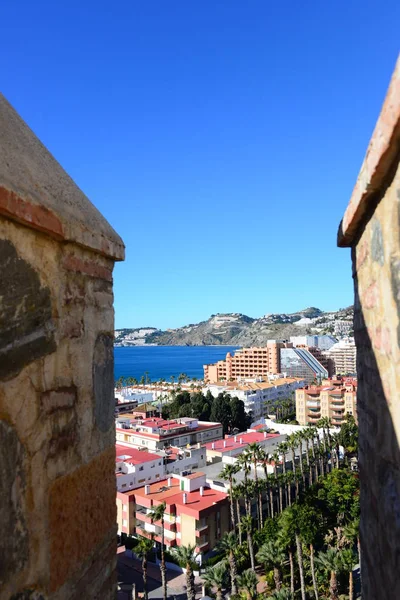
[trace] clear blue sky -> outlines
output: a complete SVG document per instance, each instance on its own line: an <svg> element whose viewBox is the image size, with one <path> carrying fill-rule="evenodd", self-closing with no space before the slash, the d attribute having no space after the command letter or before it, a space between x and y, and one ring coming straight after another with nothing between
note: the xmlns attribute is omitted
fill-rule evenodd
<svg viewBox="0 0 400 600"><path fill-rule="evenodd" d="M349 251L336 249L336 230L348 201L387 88L399 48L400 2L357 0L271 2L267 0L163 0L77 1L59 2L22 0L2 3L0 47L2 91L46 145L125 240L127 260L115 267L116 326L174 327L208 318L212 312L241 312L256 317L271 312L289 312L311 305L333 310L353 302Z"/></svg>

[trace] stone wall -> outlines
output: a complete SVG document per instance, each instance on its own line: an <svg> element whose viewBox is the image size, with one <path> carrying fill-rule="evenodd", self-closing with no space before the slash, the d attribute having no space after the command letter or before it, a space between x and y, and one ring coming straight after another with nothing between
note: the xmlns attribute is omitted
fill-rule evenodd
<svg viewBox="0 0 400 600"><path fill-rule="evenodd" d="M114 262L123 258L123 244L117 235L7 103L0 97L0 505L0 599L110 599L116 596L115 560L116 550L115 430L113 420L113 336L114 324L112 278Z"/></svg>
<svg viewBox="0 0 400 600"><path fill-rule="evenodd" d="M362 554L362 600L375 600L382 598L400 598L400 367L400 121L400 62L398 62L352 197L339 231L339 245L352 247L352 256L355 297L354 329L357 348L359 443L359 468L361 495L361 516L360 533Z"/></svg>

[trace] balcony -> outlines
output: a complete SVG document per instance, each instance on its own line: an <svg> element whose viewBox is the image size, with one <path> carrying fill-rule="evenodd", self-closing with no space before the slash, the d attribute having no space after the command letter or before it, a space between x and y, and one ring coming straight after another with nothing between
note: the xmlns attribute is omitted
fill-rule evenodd
<svg viewBox="0 0 400 600"><path fill-rule="evenodd" d="M197 537L201 538L202 534L203 534L208 531L208 525L205 523L203 524L196 522L196 528L195 526L196 533L196 537Z"/></svg>

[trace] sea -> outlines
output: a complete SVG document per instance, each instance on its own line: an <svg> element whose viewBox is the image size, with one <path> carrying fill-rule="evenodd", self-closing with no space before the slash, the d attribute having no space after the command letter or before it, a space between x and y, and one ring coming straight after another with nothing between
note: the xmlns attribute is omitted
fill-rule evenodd
<svg viewBox="0 0 400 600"><path fill-rule="evenodd" d="M154 381L162 378L169 381L170 376L178 377L181 373L185 373L188 377L202 379L204 375L203 365L215 362L225 358L228 352L235 352L238 346L137 346L133 347L114 347L114 367L115 379L122 377L132 377L139 379L147 372L150 379Z"/></svg>

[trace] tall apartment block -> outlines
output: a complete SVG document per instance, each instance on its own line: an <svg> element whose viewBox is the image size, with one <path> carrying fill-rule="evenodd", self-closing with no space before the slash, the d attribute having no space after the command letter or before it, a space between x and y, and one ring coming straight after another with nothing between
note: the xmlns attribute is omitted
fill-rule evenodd
<svg viewBox="0 0 400 600"><path fill-rule="evenodd" d="M334 370L336 374L344 375L351 374L356 374L356 362L357 352L355 342L353 338L348 338L340 341L334 345L325 353L328 358L331 359L334 366Z"/></svg>
<svg viewBox="0 0 400 600"><path fill-rule="evenodd" d="M344 419L347 414L353 415L357 422L356 400L357 392L357 380L349 378L342 380L329 380L322 386L316 387L308 387L296 390L296 419L300 425L316 424L321 418L325 417L329 418L334 426L339 426L343 423Z"/></svg>

